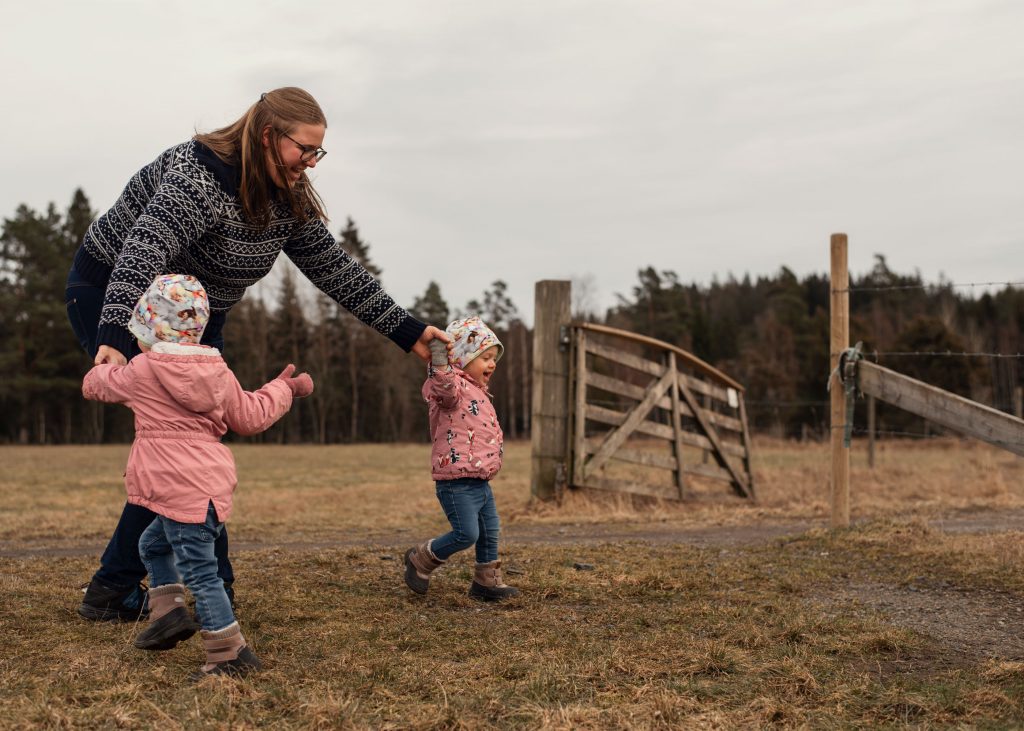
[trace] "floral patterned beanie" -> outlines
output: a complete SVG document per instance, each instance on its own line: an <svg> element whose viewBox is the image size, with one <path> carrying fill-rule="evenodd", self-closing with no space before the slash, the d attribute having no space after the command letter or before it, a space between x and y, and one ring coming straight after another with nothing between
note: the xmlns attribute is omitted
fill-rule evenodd
<svg viewBox="0 0 1024 731"><path fill-rule="evenodd" d="M128 327L129 331L145 344L151 346L158 341L177 343L189 343L198 344L209 318L210 310L207 294L198 279L191 275L165 274L157 277L138 301L133 311Z"/></svg>
<svg viewBox="0 0 1024 731"><path fill-rule="evenodd" d="M497 346L495 361L499 360L505 349L495 334L479 317L474 316L454 321L447 326L446 332L452 340L453 346L451 353L452 364L461 369L465 369L468 364L490 347Z"/></svg>

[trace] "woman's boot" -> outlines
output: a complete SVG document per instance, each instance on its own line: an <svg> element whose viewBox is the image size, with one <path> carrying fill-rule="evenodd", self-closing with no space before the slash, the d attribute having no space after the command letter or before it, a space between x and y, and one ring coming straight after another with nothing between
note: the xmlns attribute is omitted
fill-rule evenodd
<svg viewBox="0 0 1024 731"><path fill-rule="evenodd" d="M150 620L143 631L136 637L134 644L136 648L154 651L160 651L172 649L180 642L187 639L200 630L200 625L194 621L185 605L185 587L181 584L171 584L148 589L148 599Z"/></svg>
<svg viewBox="0 0 1024 731"><path fill-rule="evenodd" d="M405 553L405 581L410 589L421 595L427 593L431 573L444 564L445 560L438 559L430 550L430 541L410 549Z"/></svg>
<svg viewBox="0 0 1024 731"><path fill-rule="evenodd" d="M206 663L190 677L196 682L211 675L225 675L240 677L262 669L261 662L248 646L237 622L235 622L225 628L217 631L202 630L201 634L202 642L206 651Z"/></svg>
<svg viewBox="0 0 1024 731"><path fill-rule="evenodd" d="M519 589L503 584L500 559L484 564L476 563L474 580L469 590L469 597L483 601L499 601L519 595Z"/></svg>

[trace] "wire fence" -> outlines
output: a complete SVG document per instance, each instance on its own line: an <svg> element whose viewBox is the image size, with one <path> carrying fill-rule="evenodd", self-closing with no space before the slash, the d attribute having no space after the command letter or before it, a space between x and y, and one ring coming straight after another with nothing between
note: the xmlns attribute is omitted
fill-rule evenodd
<svg viewBox="0 0 1024 731"><path fill-rule="evenodd" d="M968 288L998 286L1012 288L1024 287L1024 282L1000 281L993 282L976 282L960 283L918 284L875 286L853 286L842 289L833 289L832 293L869 292L920 290L930 290L935 292L955 288Z"/></svg>

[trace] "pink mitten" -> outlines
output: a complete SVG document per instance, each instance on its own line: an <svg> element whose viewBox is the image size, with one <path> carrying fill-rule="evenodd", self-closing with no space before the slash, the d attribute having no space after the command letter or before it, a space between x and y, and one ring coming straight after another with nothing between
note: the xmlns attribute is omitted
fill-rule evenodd
<svg viewBox="0 0 1024 731"><path fill-rule="evenodd" d="M294 397L299 398L308 396L314 391L314 385L312 379L308 373L302 373L297 376L291 376L295 371L295 365L289 364L283 370L277 378L283 381L291 390Z"/></svg>

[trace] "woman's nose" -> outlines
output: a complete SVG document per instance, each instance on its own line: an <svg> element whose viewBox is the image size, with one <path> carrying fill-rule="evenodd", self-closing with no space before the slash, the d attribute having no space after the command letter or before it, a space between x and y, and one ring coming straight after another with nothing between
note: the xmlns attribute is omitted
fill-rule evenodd
<svg viewBox="0 0 1024 731"><path fill-rule="evenodd" d="M315 155L308 160L303 163L309 168L316 168L317 162Z"/></svg>

